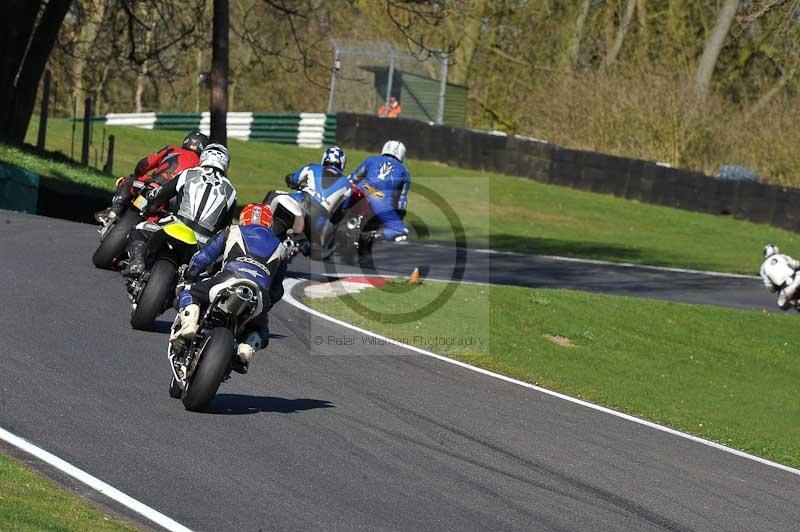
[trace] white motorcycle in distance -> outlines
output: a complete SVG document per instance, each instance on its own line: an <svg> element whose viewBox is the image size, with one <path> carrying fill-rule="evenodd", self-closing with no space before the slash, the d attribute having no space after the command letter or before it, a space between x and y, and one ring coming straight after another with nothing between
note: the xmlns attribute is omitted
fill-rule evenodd
<svg viewBox="0 0 800 532"><path fill-rule="evenodd" d="M291 239L313 260L330 261L335 257L347 264L358 265L364 259L370 256L374 242L381 239L380 233L367 227L372 217L368 202L358 188L352 189L353 205L347 209L340 208L346 195L335 198L330 198L321 204L306 190L290 193L274 189L266 195L264 202L269 205L273 213L273 231L280 240Z"/></svg>
<svg viewBox="0 0 800 532"><path fill-rule="evenodd" d="M237 337L249 320L262 312L263 304L260 288L251 280L239 278L223 282L213 287L209 293L210 303L199 321L199 327L196 336L190 341L179 339L169 343L168 354L172 375L169 391L171 397L181 399L186 409L192 411L203 411L216 394L221 383L229 378L232 370L244 373L245 369L237 357ZM180 328L180 323L176 317L172 332Z"/></svg>

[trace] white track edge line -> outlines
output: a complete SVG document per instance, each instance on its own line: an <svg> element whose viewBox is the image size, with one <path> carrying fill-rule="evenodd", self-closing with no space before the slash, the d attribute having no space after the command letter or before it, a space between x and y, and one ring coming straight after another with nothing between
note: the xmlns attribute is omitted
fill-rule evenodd
<svg viewBox="0 0 800 532"><path fill-rule="evenodd" d="M172 519L93 476L49 452L10 432L0 427L0 439L17 448L33 456L131 510L171 532L191 532L191 530Z"/></svg>
<svg viewBox="0 0 800 532"><path fill-rule="evenodd" d="M541 258L558 261L622 267L620 268L624 268L683 273L716 277L731 278L754 279L760 279L760 277L754 275L738 274L722 272L680 268L610 261L572 257L520 253L481 248L467 248L469 252L494 255L508 255L518 257L524 257ZM428 243L416 242L413 244L423 247L448 248L453 246L448 246Z"/></svg>
<svg viewBox="0 0 800 532"><path fill-rule="evenodd" d="M617 417L689 440L756 462L800 476L800 469L793 468L719 443L696 436L634 416L528 383L419 348L415 346L409 345L348 323L312 309L296 299L291 292L292 288L302 281L294 279L287 279L289 286L283 298L286 302L298 309L320 318L388 343L394 345L405 348L411 351L497 379L521 386L560 399Z"/></svg>

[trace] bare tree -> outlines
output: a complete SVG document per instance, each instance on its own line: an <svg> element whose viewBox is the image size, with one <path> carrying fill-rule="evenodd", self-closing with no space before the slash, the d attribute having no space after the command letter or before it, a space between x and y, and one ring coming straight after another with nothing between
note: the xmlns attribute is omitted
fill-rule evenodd
<svg viewBox="0 0 800 532"><path fill-rule="evenodd" d="M52 0L48 2L31 0L8 0L0 25L0 36L3 52L0 56L0 142L16 145L23 143L34 105L38 85L58 34L58 30L67 14L71 0Z"/></svg>
<svg viewBox="0 0 800 532"><path fill-rule="evenodd" d="M695 77L695 85L697 92L701 97L705 97L709 91L711 82L718 58L723 47L738 10L741 0L726 0L719 12L716 23L707 41L701 58L698 64Z"/></svg>
<svg viewBox="0 0 800 532"><path fill-rule="evenodd" d="M584 31L585 26L590 10L592 4L591 0L582 0L577 18L575 24L575 29L569 44L569 57L570 63L575 67L578 63L580 52L580 46Z"/></svg>
<svg viewBox="0 0 800 532"><path fill-rule="evenodd" d="M605 65L608 66L612 65L616 60L623 46L624 40L634 15L637 4L637 0L627 0L621 21L616 33L614 41L605 58Z"/></svg>

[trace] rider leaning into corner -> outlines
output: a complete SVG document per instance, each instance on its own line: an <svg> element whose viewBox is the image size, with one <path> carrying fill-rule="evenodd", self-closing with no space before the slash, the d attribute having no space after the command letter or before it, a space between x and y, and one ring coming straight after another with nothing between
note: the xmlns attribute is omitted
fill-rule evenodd
<svg viewBox="0 0 800 532"><path fill-rule="evenodd" d="M407 240L408 230L403 222L406 213L411 177L403 163L407 149L403 143L395 140L390 140L384 144L380 155L369 157L348 177L349 181L359 188L367 200L372 211L381 224L380 231L381 236L387 241L401 242Z"/></svg>
<svg viewBox="0 0 800 532"><path fill-rule="evenodd" d="M796 275L797 270L800 270L800 261L796 260L789 256L780 253L778 246L771 244L767 244L764 249L764 255L765 259L760 268L760 275L766 288L772 293L779 292L777 304L783 311L797 305L797 291L800 286L800 275Z"/></svg>
<svg viewBox="0 0 800 532"><path fill-rule="evenodd" d="M184 275L184 279L192 284L186 285L179 295L179 309L176 321L180 326L172 335L169 341L191 340L197 332L201 308L209 304L209 292L216 285L238 278L248 279L256 283L261 289L262 308L256 316L248 322L238 341L237 354L241 366L232 369L244 374L255 351L265 348L269 342L268 312L283 296L282 282L286 271L289 251L271 231L272 215L268 206L263 204L248 204L242 209L239 219L239 225L230 226L218 234L200 251L194 255ZM221 257L223 270L210 278L197 282L198 276Z"/></svg>
<svg viewBox="0 0 800 532"><path fill-rule="evenodd" d="M188 169L159 189L155 190L149 200L147 212L161 212L174 197L174 214L161 219L157 222L150 221L139 224L129 237L128 252L131 261L122 275L129 276L139 276L146 267L145 260L146 246L150 236L164 224L176 218L193 230L200 245L204 245L218 230L230 224L236 209L236 190L226 175L230 159L228 149L222 144L211 143L203 150L199 159L199 166Z"/></svg>
<svg viewBox="0 0 800 532"><path fill-rule="evenodd" d="M199 131L193 131L186 135L180 148L169 145L139 161L132 174L117 181L117 189L112 199L112 203L109 208L94 215L96 220L101 223L105 223L118 217L126 207L138 194L142 187L135 187L134 182L143 185L153 182L163 186L187 169L197 167L199 160L199 156L209 141L208 137Z"/></svg>

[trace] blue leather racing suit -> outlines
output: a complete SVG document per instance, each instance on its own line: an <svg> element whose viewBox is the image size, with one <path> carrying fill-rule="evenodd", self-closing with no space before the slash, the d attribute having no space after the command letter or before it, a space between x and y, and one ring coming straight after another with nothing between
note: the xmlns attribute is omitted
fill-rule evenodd
<svg viewBox="0 0 800 532"><path fill-rule="evenodd" d="M270 308L282 298L283 294L282 282L287 268L285 257L285 248L271 230L262 225L233 225L220 232L201 250L193 256L184 275L186 280L192 281L217 260L222 257L222 270L212 277L191 285L179 294L179 307L184 308L193 303L203 306L209 304L209 291L213 286L233 278L247 278L260 287L263 305L262 312L247 323L247 329L256 331L262 339L263 345L267 344L269 335L267 326L268 322L267 314Z"/></svg>
<svg viewBox="0 0 800 532"><path fill-rule="evenodd" d="M407 234L408 230L403 222L406 211L411 178L409 173L402 162L393 157L384 155L377 155L368 158L349 176L349 180L357 185L368 201L372 211L380 221L382 225L381 231L384 238L390 241Z"/></svg>

